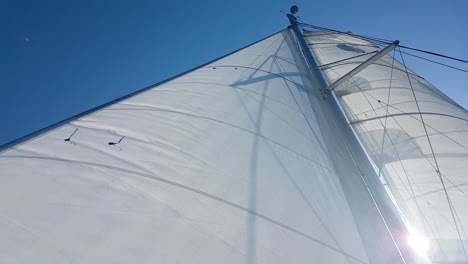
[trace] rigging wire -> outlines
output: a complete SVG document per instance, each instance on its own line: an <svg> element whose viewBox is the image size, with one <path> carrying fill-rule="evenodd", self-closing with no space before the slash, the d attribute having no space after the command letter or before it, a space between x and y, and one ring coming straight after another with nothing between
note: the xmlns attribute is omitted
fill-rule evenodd
<svg viewBox="0 0 468 264"><path fill-rule="evenodd" d="M468 263L468 256L465 248L463 242L461 235L455 216L455 208L454 208L447 190L445 186L445 183L441 175L440 169L438 164L434 150L424 120L423 116L421 112L414 88L412 85L411 79L408 73L406 65L404 61L403 55L400 48L398 48L403 65L407 73L407 76L409 83L415 102L417 108L419 113L424 130L434 161L436 168L436 172L438 176L444 191L449 207L455 226L455 228L458 234L459 240L466 260ZM457 217L458 219L458 214Z"/></svg>
<svg viewBox="0 0 468 264"><path fill-rule="evenodd" d="M407 68L405 65L404 69L397 69L403 72L407 75L415 75L412 73L408 72ZM457 144L459 145L461 144L451 138L442 133L441 134ZM346 40L336 37L340 40L347 44L352 45L354 44ZM424 85L426 88L438 94L438 93L431 88L431 87ZM453 102L448 101L447 98L441 97L443 100L448 102L453 105ZM404 113L405 112L392 106L389 106L400 112ZM439 132L439 131L432 127L426 124L429 127L434 130ZM378 99L369 94L369 96L370 96L376 100L378 100ZM342 65L347 63L337 65L333 66L334 67ZM463 111L467 111L464 108L460 107ZM414 117L412 117L416 120L420 122L421 121ZM417 75L414 76L418 77L423 79L425 79ZM345 34L349 34L351 33L341 32ZM312 26L315 27L320 28L322 27ZM334 30L334 31L339 32L341 31ZM401 50L399 50L399 51L401 55ZM386 63L390 65L390 63L386 62ZM333 67L329 67L328 69L330 69ZM355 37L357 36L353 35L351 35ZM323 30L322 29L319 29L319 30ZM361 87L356 86L359 88ZM368 94L367 92L364 93ZM326 30L327 29L323 29L324 30ZM385 60L382 61L385 62Z"/></svg>
<svg viewBox="0 0 468 264"><path fill-rule="evenodd" d="M358 164L354 157L350 148L346 142L346 141L342 132L338 129L341 138L344 142L347 150L350 155L351 158L358 171L368 193L373 202L376 209L382 221L382 222L386 228L389 235L393 242L400 257L404 264L407 264L406 260L393 234L384 216L375 199L374 195L370 189L367 182L364 177L364 173L361 168ZM332 114L332 118L336 127L339 125L334 115ZM332 110L331 107L328 103L327 105L330 112L330 114Z"/></svg>
<svg viewBox="0 0 468 264"><path fill-rule="evenodd" d="M436 133L441 135L463 148L467 149L467 148L457 141L450 137L445 134L447 133L442 132L431 126L427 124L424 124L428 127L435 131ZM418 119L412 115L394 106L390 105L389 106L389 107L403 114L407 115L413 119L418 122L422 121ZM462 193L466 195L468 195L447 177L442 174L440 175L444 178L458 190ZM395 123L399 126L402 131L406 131L405 130L402 126L395 118L395 117L391 116L391 117ZM376 100L379 100L369 93L365 91L361 90L362 91L370 97ZM428 157L424 156L428 161L431 166L436 170L436 167L430 162ZM417 144L414 140L416 139L412 137L409 138L412 140L413 144L417 146ZM419 148L421 152L423 152L421 148L417 147ZM383 103L381 102L381 104L385 104ZM356 84L352 84L355 85L356 87Z"/></svg>
<svg viewBox="0 0 468 264"><path fill-rule="evenodd" d="M427 61L437 64L454 69L460 71L467 73L468 73L468 70L466 70L456 67L446 64L432 60L416 55L409 53L401 51L401 53L414 57Z"/></svg>
<svg viewBox="0 0 468 264"><path fill-rule="evenodd" d="M358 35L355 35L350 33L321 27L303 23L303 24L308 26L313 27L324 33L322 34L332 34L324 32L325 30L332 31L339 33L350 35L354 37L358 37ZM399 69L399 70L405 72L408 76L408 74L413 75L412 73L408 72L406 67L403 67L406 69L404 70ZM337 38L348 44L352 44L347 41L340 38ZM448 137L450 140L460 145L459 143L451 138ZM436 131L439 131L434 128L426 124L425 125ZM405 52L400 51L402 50L401 49L399 49L400 54ZM369 94L372 97L376 100L379 100L375 98ZM385 41L384 39L380 39L381 41ZM402 111L396 108L395 108L396 110L400 111ZM420 121L416 117L415 120ZM431 90L433 90L429 87L426 87ZM446 136L445 134L441 133L442 135ZM416 56L416 55L411 54L411 55ZM389 106L393 108L395 107L391 106ZM369 38L373 38L371 37L366 37ZM366 36L362 36L360 37L364 37ZM376 39L378 38L374 38L372 39ZM421 78L423 77L417 76ZM450 181L449 179L446 180ZM423 58L421 59L426 59L424 58ZM366 94L368 93L366 92L365 92ZM466 110L462 109L463 110L465 111Z"/></svg>
<svg viewBox="0 0 468 264"><path fill-rule="evenodd" d="M393 42L393 41L385 39L380 38L372 37L361 35L357 35L350 32L346 32L333 29L326 28L309 24L305 23L299 23L299 25L309 27L320 30L321 31L331 31L337 33L344 34L356 37L357 36L363 38L386 44L389 44Z"/></svg>
<svg viewBox="0 0 468 264"><path fill-rule="evenodd" d="M322 27L312 25L305 23L300 23L301 26L312 27L310 28L316 29L323 32L329 31L329 32L341 34L360 38L368 41L378 45L388 45L392 43L393 43L393 41L372 37L362 35L354 34L350 32L346 32Z"/></svg>
<svg viewBox="0 0 468 264"><path fill-rule="evenodd" d="M384 104L396 110L401 111L401 110L396 108L389 104L388 103L386 104L376 98L367 92L363 90L362 89L358 84L353 81L350 82L355 86L363 93L364 97L368 103L371 107L373 111L377 114L370 101L365 94L366 94L373 99L377 101L380 101L380 104ZM409 177L405 167L399 154L395 146L395 144L391 139L391 138L388 133L386 134L389 136L390 142L391 144L394 149L400 163L407 179L409 182ZM429 223L427 219L424 215L420 215L422 219L424 226ZM404 131L405 131L394 117L391 117L396 124ZM441 174L444 178L445 178L455 187L461 191L452 181ZM431 166L435 169L436 169L426 156L424 156ZM429 225L428 229L429 228L432 234L434 234L433 230ZM397 172L396 173L401 182L401 178ZM421 122L421 121L414 117L413 117L416 121ZM413 137L411 139L415 145L417 145L414 141ZM440 243L437 239L438 246L441 247ZM420 150L422 154L422 150L420 149ZM435 130L435 129L431 127L431 128ZM445 136L447 135L441 134ZM426 229L426 233L427 235L427 231ZM409 192L408 189L407 192Z"/></svg>
<svg viewBox="0 0 468 264"><path fill-rule="evenodd" d="M466 147L459 142L452 138L446 135L446 133L440 131L433 127L428 124L424 124L433 130L438 134L439 134L458 145L463 148L466 149L468 148ZM391 108L405 115L407 115L413 119L418 122L422 121L418 119L409 113L406 112L394 106L390 105L387 105ZM464 194L468 195L447 177L442 174L440 175L444 178L451 184L459 191ZM352 82L352 84L358 88L362 92L375 100L379 100L371 94L366 91L362 90L357 84ZM399 126L401 130L405 131L405 130L401 125L395 118L396 117L391 116L391 117L395 123ZM436 170L436 167L430 162L428 157L424 156L428 161L431 166ZM413 144L417 146L417 143L413 140L416 138L410 137L411 141L412 139ZM381 104L385 104L386 103L381 102ZM422 153L422 149L418 147L419 148Z"/></svg>
<svg viewBox="0 0 468 264"><path fill-rule="evenodd" d="M300 22L299 25L308 27L322 31L330 31L336 33L343 34L347 35L364 39L370 41L377 42L379 46L380 45L388 45L392 43L392 41L386 39L356 34L351 33L322 27ZM468 60L466 60L446 55L430 51L420 49L403 45L399 44L398 46L405 49L411 50L436 56L468 64Z"/></svg>
<svg viewBox="0 0 468 264"><path fill-rule="evenodd" d="M306 43L310 46L314 46L329 45L336 45L343 44L340 42L323 42L319 43ZM371 47L376 48L376 46L374 45L368 45L364 44L352 43L353 46L364 47ZM327 47L314 47L317 48L329 48ZM316 36L315 34L314 36Z"/></svg>
<svg viewBox="0 0 468 264"><path fill-rule="evenodd" d="M339 30L334 30L330 29L330 31L332 31L343 34L348 35L350 35L354 37L359 37L359 35L354 35L350 33L338 31ZM338 37L336 37L340 40L350 45L352 45L347 41ZM310 25L310 26L318 28L318 30L322 31L321 27ZM445 100L443 101L447 101L452 104L454 103L452 102L447 100L447 98L442 98ZM453 68L457 68L449 65L446 66L448 67ZM460 105L460 107L463 111L467 111L462 107ZM425 86L432 91L433 91L433 89L429 87ZM406 73L413 75L413 73L409 73L407 70ZM441 64L443 63L438 63L434 61L434 63ZM432 60L426 59L431 62L432 62ZM323 28L323 30L329 30L327 29ZM400 69L398 69L404 72L406 72ZM420 57L424 60L425 58ZM461 69L459 69L463 71L465 70ZM325 33L328 34L332 34L330 33ZM419 76L420 78L425 79L423 78ZM411 54L414 56L417 56L415 55ZM402 52L401 49L400 52ZM384 44L379 44L382 45ZM306 25L308 25L307 23Z"/></svg>
<svg viewBox="0 0 468 264"><path fill-rule="evenodd" d="M368 55L373 54L379 52L377 51L374 51L370 52L362 54L347 58L335 61L325 64L319 65L321 66L317 67L322 69L327 68L331 65L342 62L353 59Z"/></svg>
<svg viewBox="0 0 468 264"><path fill-rule="evenodd" d="M353 161L359 173L360 173L361 179L366 187L369 194L374 204L376 209L381 217L382 221L386 228L389 233L389 235L391 238L402 260L405 264L407 263L396 241L394 236L383 215L374 197L374 196L369 188L367 183L365 179L364 178L364 174L360 167L357 163L353 155L352 154L350 149L346 141L344 141L347 149L350 154ZM337 121L333 115L332 115L334 123L338 126L338 125ZM344 137L341 131L339 133L342 139L344 140ZM348 43L347 41L337 37L340 40L346 43ZM329 104L328 107L331 112L331 108ZM334 62L332 63L336 63L338 62ZM318 67L319 68L322 66Z"/></svg>
<svg viewBox="0 0 468 264"><path fill-rule="evenodd" d="M369 188L365 179L364 180L364 175L360 167L359 167L354 159L353 155L351 155L352 158L357 168L361 174L361 178L365 185L368 190L368 192L372 199L383 221L388 231L390 236L392 239L403 262L406 263L406 260L402 252L399 247L399 243L397 243L391 230L384 218L384 217L375 199L374 200L374 196ZM338 39L345 43L352 45L353 44L344 39L337 37L337 39ZM348 144L344 144L348 147L348 151L351 151L347 145ZM332 67L327 68L333 71ZM335 122L336 124L336 120L334 120Z"/></svg>
<svg viewBox="0 0 468 264"><path fill-rule="evenodd" d="M405 71L408 78L410 82L411 87L418 109L424 128L427 137L430 145L431 145L431 150L433 154L434 160L436 163L436 170L442 183L443 183L443 181L440 170L438 166L432 146L428 135L427 132L426 124L425 124L417 101L416 100L416 96L414 90L414 88L412 87L410 78L408 70L405 66L403 56L402 59ZM448 200L452 215L453 220L455 224L460 241L462 244L463 251L465 256L465 258L468 262L468 258L463 244L462 241L460 232L458 228L457 222L455 218L455 213L459 222L460 220L459 215L454 212L455 208L452 208L453 206L449 197L446 189L444 184L444 190L446 194ZM465 70L441 63L420 57L416 55L414 55L416 57L445 66L459 70L463 71ZM427 233L427 229L425 221L423 221L426 231L426 235ZM442 57L445 57L451 59L451 57L443 55ZM419 208L420 216L424 219ZM400 48L399 49L400 54L402 57L402 52ZM437 54L429 53L430 54L436 55L440 55L441 54ZM392 72L393 70L393 61L392 63ZM381 168L379 168L379 174L380 176L380 172ZM431 229L431 233L435 232L429 227ZM393 55L393 60L395 60L395 56L394 57ZM319 67L323 67L325 65L323 65ZM387 112L388 110L388 104L387 106ZM408 55L412 55L414 54L408 54ZM463 225L461 227L463 230ZM350 34L348 33L343 33L346 34ZM384 132L384 136L385 138L385 134ZM382 148L383 150L383 146L382 144ZM413 191L413 195L414 197L414 193ZM463 231L465 234L464 229ZM354 37L356 37L355 34ZM459 60L462 61L464 60Z"/></svg>
<svg viewBox="0 0 468 264"><path fill-rule="evenodd" d="M446 135L446 134L427 124L425 125L430 128L436 132L436 133L441 135L463 148L468 150L468 148L464 146L460 143L452 138ZM394 106L384 103L381 100L380 104L387 105L394 110L398 111L402 114L407 115L413 119L418 122L422 121L418 119L409 113L405 112L402 110ZM468 196L468 195L453 182L448 178L441 173L441 176L447 180L452 186L465 195ZM377 101L379 101L378 99L369 93L358 86L355 82L350 82L359 89L364 94L366 94L373 99ZM394 116L390 116L392 119L398 126L402 131L406 131L405 130L400 123L396 120ZM430 162L428 157L424 156L426 160L428 160L429 164L436 170L436 167ZM416 147L417 143L413 140L416 138L410 137L410 139ZM422 154L423 150L419 147L418 147ZM368 103L370 104L370 102L368 99ZM369 111L374 111L375 107L374 109ZM359 117L355 117L356 120Z"/></svg>
<svg viewBox="0 0 468 264"><path fill-rule="evenodd" d="M382 167L382 163L385 141L385 135L387 131L387 117L389 114L389 108L391 91L393 75L394 63L395 60L393 55L393 57L391 69L390 76L388 93L387 98L387 104L386 111L383 128L384 128L382 139L381 149L379 161L378 176L380 179ZM369 105L374 109L371 104ZM393 54L395 54L395 51L393 51ZM380 100L377 101L380 103Z"/></svg>
<svg viewBox="0 0 468 264"><path fill-rule="evenodd" d="M392 84L395 58L395 50L393 50L392 62L391 67L389 86L387 98L386 110L384 124L384 131L382 137L382 141L380 157L378 173L378 177L380 177L382 172L383 160L383 155L385 143L385 135L387 134L388 137L400 162L410 189L412 197L415 203L420 217L423 223L426 235L427 238L429 233L428 231L427 220L423 214L415 195L414 189L405 167L402 161L395 145L387 130L387 124L389 112L390 100ZM380 100L377 101L381 104ZM430 231L434 234L432 230Z"/></svg>
<svg viewBox="0 0 468 264"><path fill-rule="evenodd" d="M402 48L403 48L420 52L425 53L432 55L441 57L457 61L461 62L466 63L468 64L468 61L466 60L461 59L445 55L429 51L418 49L406 46L400 45L398 45Z"/></svg>
<svg viewBox="0 0 468 264"><path fill-rule="evenodd" d="M405 70L406 74L410 79L409 73L405 65ZM424 225L426 230L426 235L427 233L427 227L425 221L423 220ZM456 225L457 229L459 236L460 239L461 237L461 235L459 231L458 230L458 225L457 227ZM392 69L393 71L393 63L395 59L395 56L393 56ZM420 215L424 220L425 218L421 215L421 211L419 209L420 213ZM430 228L431 229L431 233L435 232ZM387 103L387 111L389 105ZM456 221L454 217L453 218L456 224ZM380 174L380 167L379 169L379 176ZM457 218L458 218L460 222L460 220L457 214ZM440 173L440 170L436 170L439 172ZM347 43L347 41L344 41L343 39L343 41ZM380 102L380 101L376 99L376 100ZM367 97L366 99L368 100ZM440 175L438 176L441 177ZM414 191L413 194L414 196ZM453 217L453 212L452 215ZM465 256L466 258L466 253ZM399 51L401 52L401 50ZM401 53L399 54L401 55ZM385 137L385 134L384 135ZM392 144L393 146L393 143ZM411 183L410 184L411 186ZM417 201L416 202L417 204Z"/></svg>
<svg viewBox="0 0 468 264"><path fill-rule="evenodd" d="M427 230L427 225L426 227L427 220L424 216L420 215L422 217L423 223L425 227L426 231L426 235L428 233ZM434 234L434 230L429 226L429 228L432 234ZM455 186L454 183L451 182L450 179L446 178L449 182ZM462 230L466 237L466 235L465 230L464 232L463 226L461 226ZM458 220L460 223L460 219L457 213L456 215ZM408 72L405 67L405 71L408 76L409 72ZM350 43L349 42L342 40L346 43ZM403 164L402 165L404 170L405 170ZM405 172L405 174L407 177L408 178L407 174ZM375 99L378 101L380 101L376 99L377 98L373 98ZM434 169L436 169L435 166ZM416 201L415 201L416 203L418 202ZM437 241L438 243L440 242L438 241ZM366 99L368 100L367 97ZM393 146L393 141L392 144ZM401 160L400 157L399 159ZM459 189L458 187L457 189ZM392 68L393 70L393 67ZM397 154L398 156L398 153ZM440 244L439 245L440 247Z"/></svg>

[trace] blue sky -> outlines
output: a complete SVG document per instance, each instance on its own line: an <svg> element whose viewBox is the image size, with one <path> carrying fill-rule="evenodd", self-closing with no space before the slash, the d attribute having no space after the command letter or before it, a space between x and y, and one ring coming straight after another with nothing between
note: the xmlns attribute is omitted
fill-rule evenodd
<svg viewBox="0 0 468 264"><path fill-rule="evenodd" d="M293 3L300 7L299 17L307 23L388 39L399 39L403 45L426 49L468 60L468 15L468 1L411 1L405 0L383 1L279 1L275 0L243 1L120 1L47 1L0 0L0 93L0 145L86 110L163 80L251 43L288 26L289 22L281 10L287 11ZM407 58L409 66L463 106L468 109L468 74Z"/></svg>

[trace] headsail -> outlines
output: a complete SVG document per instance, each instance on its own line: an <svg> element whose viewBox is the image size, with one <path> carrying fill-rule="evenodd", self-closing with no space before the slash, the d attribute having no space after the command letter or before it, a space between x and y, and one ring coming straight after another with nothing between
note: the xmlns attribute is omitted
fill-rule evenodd
<svg viewBox="0 0 468 264"><path fill-rule="evenodd" d="M315 262L332 263L399 263L398 254L370 197L342 142L336 125L330 121L332 117L310 76L290 31L285 30L264 40L177 78L83 116L2 151L0 155L0 262L21 263L79 262L166 263L305 263Z"/></svg>
<svg viewBox="0 0 468 264"><path fill-rule="evenodd" d="M387 55L370 66L334 90L349 120L374 163L377 170L390 191L404 216L410 229L429 240L428 251L429 258L434 261L449 262L466 261L466 250L468 250L468 176L468 112L420 76L404 66L400 59ZM379 48L364 39L352 35L326 32L306 32L305 36L320 65L323 72L332 83L374 54Z"/></svg>

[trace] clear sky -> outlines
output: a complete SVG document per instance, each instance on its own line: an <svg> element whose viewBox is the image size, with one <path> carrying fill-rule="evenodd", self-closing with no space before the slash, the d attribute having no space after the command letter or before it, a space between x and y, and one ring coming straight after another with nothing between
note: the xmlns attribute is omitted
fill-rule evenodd
<svg viewBox="0 0 468 264"><path fill-rule="evenodd" d="M289 22L281 10L288 11L292 3L299 6L301 20L316 25L389 39L399 39L401 44L434 51L468 60L468 1L464 0L394 0L390 1L334 0L320 1L304 0L292 2L275 0L227 1L220 0L184 1L130 1L110 0L48 1L0 0L0 145L86 110L158 82L249 44L288 26ZM463 106L468 109L468 74L409 59L409 66Z"/></svg>

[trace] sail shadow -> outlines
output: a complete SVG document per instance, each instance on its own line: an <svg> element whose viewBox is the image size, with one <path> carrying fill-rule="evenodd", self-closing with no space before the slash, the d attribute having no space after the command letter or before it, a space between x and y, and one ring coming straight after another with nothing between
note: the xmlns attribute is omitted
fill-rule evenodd
<svg viewBox="0 0 468 264"><path fill-rule="evenodd" d="M217 68L227 68L242 69L251 70L255 72L260 72L265 73L271 75L270 79L276 78L280 78L284 80L294 84L295 85L300 89L306 92L306 93L310 93L310 91L306 88L302 86L298 83L290 79L285 77L280 74L258 68L248 66L234 65L218 65L214 67ZM250 84L261 81L262 80L260 80L256 78L250 78L246 79L239 80L229 85L229 86L236 87L241 85ZM301 77L301 78L305 77L302 75L297 73L296 75ZM294 76L294 73L290 73L290 76Z"/></svg>
<svg viewBox="0 0 468 264"><path fill-rule="evenodd" d="M317 220L319 221L320 225L325 231L331 239L340 250L344 251L340 243L334 234L331 229L315 208L313 204L293 177L290 173L288 169L283 162L269 142L266 142L266 144L276 162L280 167L283 172L283 175L286 175L290 182L306 205L314 215ZM294 101L309 129L309 130L313 135L317 143L330 164L332 164L328 151L322 143L320 139L300 105L292 89L287 81L283 80L284 84L287 88L291 97ZM282 64L275 61L275 65L278 71L283 72L284 70ZM352 263L351 259L347 258L347 263ZM322 173L325 175L327 172L323 170Z"/></svg>
<svg viewBox="0 0 468 264"><path fill-rule="evenodd" d="M189 186L166 179L158 176L119 167L98 163L69 159L65 159L52 157L30 156L4 155L0 157L1 158L35 159L62 162L72 164L82 165L107 169L118 171L133 175L139 176L150 179L192 192L217 201L250 214L258 218L282 228L302 237L310 241L318 244L328 249L350 258L360 263L367 263L362 260L347 253L312 236L302 232L294 228L269 217L235 203L222 198Z"/></svg>
<svg viewBox="0 0 468 264"><path fill-rule="evenodd" d="M319 162L311 158L306 155L295 150L281 143L256 132L225 121L205 116L198 115L194 114L177 111L146 106L142 106L142 108L115 108L103 109L103 111L149 111L162 112L183 115L196 118L207 120L216 123L229 126L233 128L238 129L243 131L254 135L270 142L283 148L293 153L322 167L327 170L332 171L330 168L324 166Z"/></svg>
<svg viewBox="0 0 468 264"><path fill-rule="evenodd" d="M236 87L237 86L248 85L253 83L266 81L271 79L280 78L284 78L294 76L300 76L300 74L295 72L283 72L280 74L270 74L258 77L250 78L246 80L242 81L238 81L230 85Z"/></svg>
<svg viewBox="0 0 468 264"><path fill-rule="evenodd" d="M274 150L270 142L265 140L266 145L276 162L280 167L283 172L283 174L287 176L289 180L295 188L300 197L301 197L324 229L340 251L345 252L341 246L338 240L331 231L324 220L323 220L315 209L310 201L294 179L282 161L278 156ZM240 104L252 123L257 126L256 132L260 134L261 119L263 115L263 111L267 108L264 104L264 100L267 96L265 93L267 89L264 89L261 95L262 100L259 103L261 109L257 112L257 116L255 117L250 113L247 107L242 98L239 94L237 90L235 90L237 96ZM256 166L257 160L257 150L259 143L256 136L256 139L253 145L252 164ZM345 256L348 263L352 263L355 258L347 256ZM250 258L247 258L247 263L252 263ZM268 79L264 79L267 88ZM287 81L285 82L289 90L290 88ZM316 137L318 142L320 142L317 137L314 131L312 131ZM255 171L254 175L251 170L251 175L257 176ZM302 116L303 116L307 119L301 109ZM312 130L312 126L308 123L310 129ZM320 168L324 169L323 164ZM275 64L274 62L272 66Z"/></svg>

